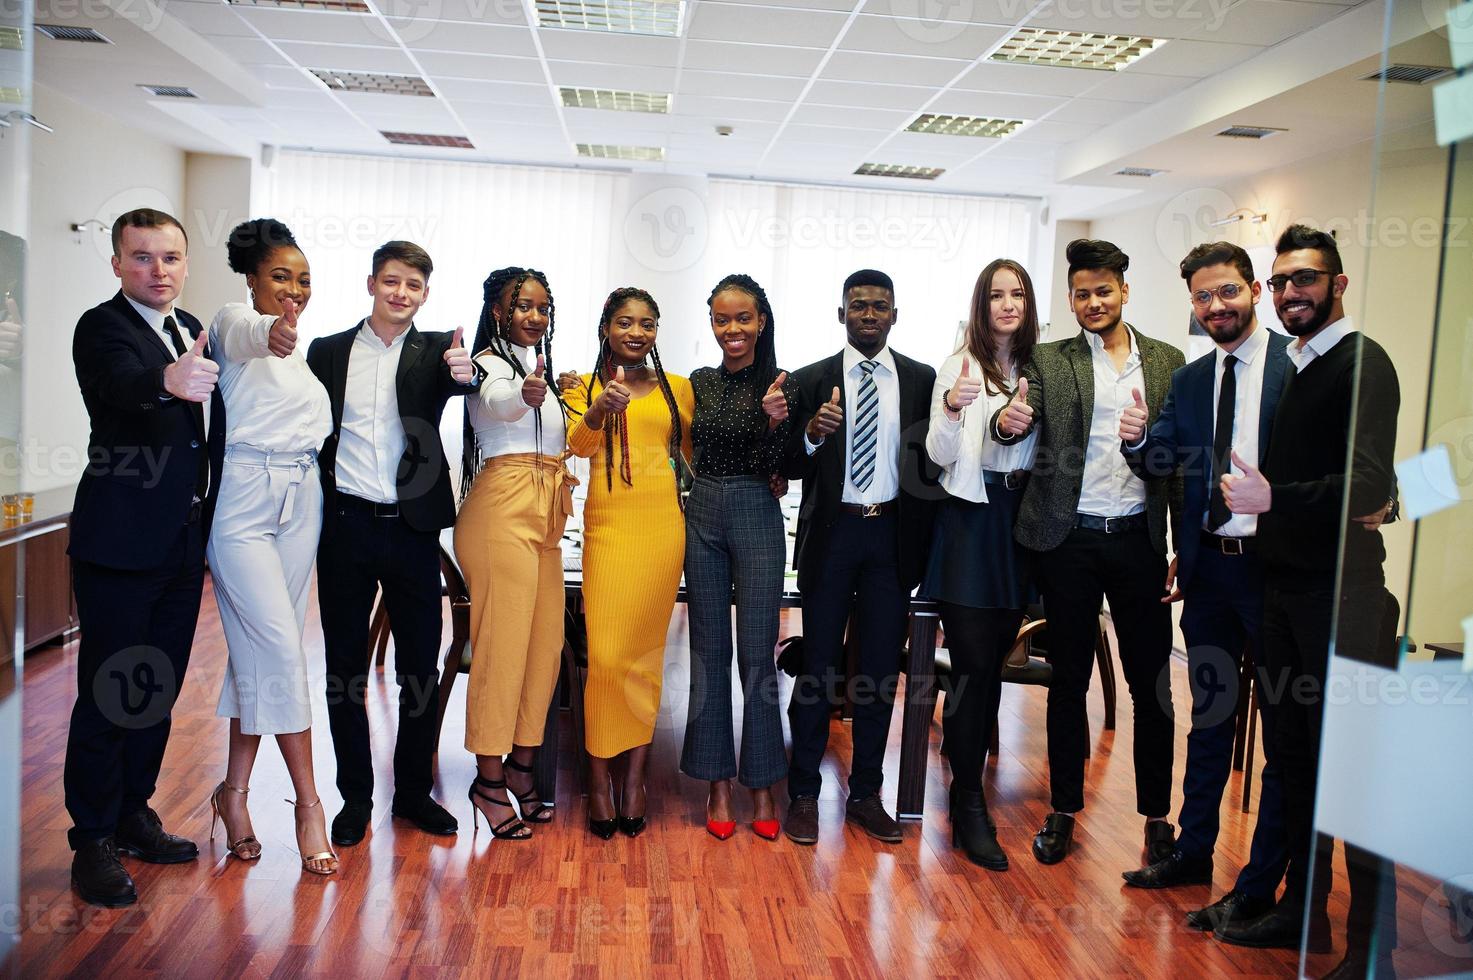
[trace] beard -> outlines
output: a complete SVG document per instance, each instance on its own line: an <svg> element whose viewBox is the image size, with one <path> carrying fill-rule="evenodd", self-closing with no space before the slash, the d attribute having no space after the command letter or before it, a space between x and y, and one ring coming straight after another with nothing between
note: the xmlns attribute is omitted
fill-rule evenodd
<svg viewBox="0 0 1473 980"><path fill-rule="evenodd" d="M1240 314L1235 314L1234 318L1221 325L1214 325L1209 321L1199 318L1198 322L1207 334L1216 344L1225 345L1233 343L1241 338L1248 330L1252 322L1251 316L1246 318Z"/></svg>
<svg viewBox="0 0 1473 980"><path fill-rule="evenodd" d="M1280 315L1281 324L1290 335L1300 337L1315 333L1329 321L1334 301L1333 292L1328 292L1323 301L1313 304L1313 315L1303 322L1293 323L1287 321Z"/></svg>

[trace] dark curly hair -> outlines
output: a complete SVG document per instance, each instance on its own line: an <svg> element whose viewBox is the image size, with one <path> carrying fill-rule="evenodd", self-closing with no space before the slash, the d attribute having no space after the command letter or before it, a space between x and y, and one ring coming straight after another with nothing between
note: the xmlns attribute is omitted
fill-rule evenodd
<svg viewBox="0 0 1473 980"><path fill-rule="evenodd" d="M300 248L289 227L274 218L259 218L242 222L231 231L226 244L229 267L235 272L244 275L254 275L265 260L276 250L283 247Z"/></svg>

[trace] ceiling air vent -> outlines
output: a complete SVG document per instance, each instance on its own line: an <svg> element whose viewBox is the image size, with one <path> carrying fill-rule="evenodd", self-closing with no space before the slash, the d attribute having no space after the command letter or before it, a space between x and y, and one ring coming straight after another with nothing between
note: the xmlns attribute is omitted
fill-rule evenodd
<svg viewBox="0 0 1473 980"><path fill-rule="evenodd" d="M1128 35L1041 29L1022 27L1009 36L991 56L990 60L1060 67L1118 71L1166 43L1163 39Z"/></svg>
<svg viewBox="0 0 1473 980"><path fill-rule="evenodd" d="M413 75L344 71L324 69L310 69L311 73L331 90L337 92L346 92L431 97L435 93L421 77Z"/></svg>
<svg viewBox="0 0 1473 980"><path fill-rule="evenodd" d="M559 89L562 104L566 107L668 114L670 110L671 95L662 93L650 93L616 90L577 88L564 86Z"/></svg>
<svg viewBox="0 0 1473 980"><path fill-rule="evenodd" d="M255 6L277 8L360 13L372 13L371 8L362 0L226 0L230 5Z"/></svg>
<svg viewBox="0 0 1473 980"><path fill-rule="evenodd" d="M1023 124L1023 120L950 115L922 114L905 129L910 132L976 137L1001 138L1011 134Z"/></svg>
<svg viewBox="0 0 1473 980"><path fill-rule="evenodd" d="M1114 172L1114 175L1147 178L1155 176L1168 171L1161 169L1155 169L1139 167L1126 167Z"/></svg>
<svg viewBox="0 0 1473 980"><path fill-rule="evenodd" d="M680 36L685 6L684 0L534 0L539 26L616 33L673 36Z"/></svg>
<svg viewBox="0 0 1473 980"><path fill-rule="evenodd" d="M91 28L67 26L48 24L36 24L36 30L51 39L62 41L113 44L110 39Z"/></svg>
<svg viewBox="0 0 1473 980"><path fill-rule="evenodd" d="M187 87L182 86L141 84L137 86L155 97L190 99L198 98L197 94Z"/></svg>
<svg viewBox="0 0 1473 980"><path fill-rule="evenodd" d="M1363 80L1378 81L1412 84L1424 84L1441 78L1453 73L1453 68L1403 64L1393 64L1382 70L1377 71L1363 77Z"/></svg>
<svg viewBox="0 0 1473 980"><path fill-rule="evenodd" d="M651 147L577 143L575 148L578 155L589 158L634 161L658 162L665 160L665 149L660 147Z"/></svg>
<svg viewBox="0 0 1473 980"><path fill-rule="evenodd" d="M466 138L462 136L388 131L381 131L381 135L392 144L469 149L474 149L474 145Z"/></svg>
<svg viewBox="0 0 1473 980"><path fill-rule="evenodd" d="M1245 126L1235 125L1220 131L1215 135L1222 137L1242 139L1251 139L1255 140L1267 138L1288 130L1280 128Z"/></svg>
<svg viewBox="0 0 1473 980"><path fill-rule="evenodd" d="M875 163L868 162L863 164L854 171L854 175L867 176L880 176L924 180L935 180L946 171L943 168Z"/></svg>

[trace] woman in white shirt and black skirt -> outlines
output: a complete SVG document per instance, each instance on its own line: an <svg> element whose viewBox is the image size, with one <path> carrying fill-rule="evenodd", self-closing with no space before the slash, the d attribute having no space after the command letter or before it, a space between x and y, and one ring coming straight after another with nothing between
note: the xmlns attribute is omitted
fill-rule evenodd
<svg viewBox="0 0 1473 980"><path fill-rule="evenodd" d="M1022 364L1026 363L1039 335L1033 287L1025 268L1010 258L990 262L977 279L963 346L937 370L926 450L943 471L942 484L948 495L938 510L929 562L919 594L938 602L952 663L952 688L942 722L953 776L951 799L953 842L975 863L991 870L1006 870L1008 863L986 809L981 780L982 767L996 721L1003 663L1020 627L1029 587L1021 550L1014 542L1013 527L1036 446L1036 434L1010 445L1000 445L991 434L988 419L1014 396Z"/></svg>

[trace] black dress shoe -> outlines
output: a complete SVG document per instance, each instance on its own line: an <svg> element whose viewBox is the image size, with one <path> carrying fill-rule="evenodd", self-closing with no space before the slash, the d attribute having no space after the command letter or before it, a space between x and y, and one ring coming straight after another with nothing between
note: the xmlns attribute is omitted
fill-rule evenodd
<svg viewBox="0 0 1473 980"><path fill-rule="evenodd" d="M137 893L131 877L120 862L113 837L80 842L75 850L71 873L72 885L82 899L91 904L111 908L130 905L137 901Z"/></svg>
<svg viewBox="0 0 1473 980"><path fill-rule="evenodd" d="M1218 940L1234 945L1255 948L1299 949L1303 940L1304 909L1282 901L1271 910L1253 919L1240 919L1219 925L1213 932ZM1309 938L1306 948L1312 953L1330 952L1331 944L1328 916L1324 913L1311 916Z"/></svg>
<svg viewBox="0 0 1473 980"><path fill-rule="evenodd" d="M1047 865L1059 863L1067 856L1071 846L1075 820L1071 814L1056 812L1049 814L1041 830L1035 835L1032 846L1033 853L1038 862Z"/></svg>
<svg viewBox="0 0 1473 980"><path fill-rule="evenodd" d="M996 839L995 827L990 819L982 791L953 788L952 793L951 821L953 832L953 846L960 848L973 863L990 870L1005 871L1009 866L1008 858Z"/></svg>
<svg viewBox="0 0 1473 980"><path fill-rule="evenodd" d="M408 820L427 833L443 836L455 835L458 829L458 823L453 816L429 796L426 795L408 800L394 800L391 811L392 816Z"/></svg>
<svg viewBox="0 0 1473 980"><path fill-rule="evenodd" d="M1140 869L1122 872L1122 876L1127 884L1133 887L1148 889L1157 889L1188 885L1211 884L1214 864L1211 859L1189 858L1177 850L1167 857Z"/></svg>
<svg viewBox="0 0 1473 980"><path fill-rule="evenodd" d="M347 801L334 819L331 826L331 839L333 843L342 846L351 846L361 842L364 837L371 818L372 802L363 802Z"/></svg>
<svg viewBox="0 0 1473 980"><path fill-rule="evenodd" d="M1186 920L1189 927L1195 930L1213 932L1222 925L1232 922L1240 922L1259 917L1273 908L1274 902L1272 898L1254 898L1234 889L1206 907L1187 913Z"/></svg>
<svg viewBox="0 0 1473 980"><path fill-rule="evenodd" d="M1151 821L1146 824L1145 833L1145 843L1146 865L1153 865L1170 858L1176 851L1174 828L1169 822L1159 821Z"/></svg>
<svg viewBox="0 0 1473 980"><path fill-rule="evenodd" d="M182 863L196 859L199 853L197 846L192 840L168 833L163 830L160 819L154 810L145 808L120 819L114 835L117 852L130 855L149 863L160 864Z"/></svg>
<svg viewBox="0 0 1473 980"><path fill-rule="evenodd" d="M631 816L617 815L617 822L618 830L626 836L633 838L639 836L647 828L646 816L629 817Z"/></svg>

